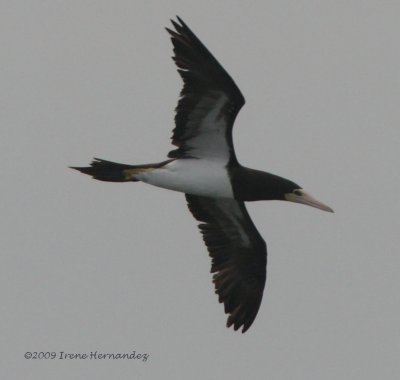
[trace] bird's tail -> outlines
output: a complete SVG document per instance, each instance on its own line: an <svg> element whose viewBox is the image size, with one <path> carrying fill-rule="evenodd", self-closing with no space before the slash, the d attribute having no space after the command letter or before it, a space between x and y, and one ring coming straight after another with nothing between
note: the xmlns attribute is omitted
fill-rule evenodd
<svg viewBox="0 0 400 380"><path fill-rule="evenodd" d="M85 174L91 175L94 178L101 181L114 182L123 182L140 181L134 176L143 172L162 167L172 160L169 160L158 163L153 164L137 165L132 165L122 164L95 158L88 167L70 167Z"/></svg>

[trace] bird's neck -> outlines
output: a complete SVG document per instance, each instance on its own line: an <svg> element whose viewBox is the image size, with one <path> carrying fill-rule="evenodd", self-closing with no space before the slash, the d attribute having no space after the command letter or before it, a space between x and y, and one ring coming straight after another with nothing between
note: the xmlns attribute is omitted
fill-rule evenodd
<svg viewBox="0 0 400 380"><path fill-rule="evenodd" d="M284 190L291 181L285 179L276 175L262 171L239 166L230 169L230 174L232 181L233 190L235 198L239 200L246 201L271 200L283 200L285 192Z"/></svg>

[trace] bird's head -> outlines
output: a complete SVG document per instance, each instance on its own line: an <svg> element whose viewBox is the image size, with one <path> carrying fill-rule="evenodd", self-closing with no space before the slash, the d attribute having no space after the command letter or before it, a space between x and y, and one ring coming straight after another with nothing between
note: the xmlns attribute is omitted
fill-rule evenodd
<svg viewBox="0 0 400 380"><path fill-rule="evenodd" d="M326 211L333 212L332 208L319 201L308 193L299 185L285 178L269 173L265 173L262 177L263 185L261 190L262 194L258 199L269 200L281 200L304 204Z"/></svg>
<svg viewBox="0 0 400 380"><path fill-rule="evenodd" d="M284 189L283 194L283 200L307 205L323 210L323 211L334 212L332 208L321 202L306 192L298 185L290 181L289 180Z"/></svg>
<svg viewBox="0 0 400 380"><path fill-rule="evenodd" d="M333 210L328 206L319 201L303 190L301 186L287 179L274 174L257 170L239 167L233 173L234 178L239 185L234 189L236 198L246 201L271 200L281 200L304 204L329 212L333 212Z"/></svg>

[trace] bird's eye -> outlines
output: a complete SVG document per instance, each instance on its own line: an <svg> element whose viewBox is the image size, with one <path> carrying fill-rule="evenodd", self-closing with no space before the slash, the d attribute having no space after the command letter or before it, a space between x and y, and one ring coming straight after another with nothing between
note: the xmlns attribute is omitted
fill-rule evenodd
<svg viewBox="0 0 400 380"><path fill-rule="evenodd" d="M298 196L302 196L302 194L301 190L294 190L293 193Z"/></svg>

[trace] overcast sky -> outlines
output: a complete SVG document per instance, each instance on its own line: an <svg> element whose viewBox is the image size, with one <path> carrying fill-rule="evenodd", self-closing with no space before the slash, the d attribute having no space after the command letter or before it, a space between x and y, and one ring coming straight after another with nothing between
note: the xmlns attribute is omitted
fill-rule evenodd
<svg viewBox="0 0 400 380"><path fill-rule="evenodd" d="M399 96L399 1L334 1L288 0L248 1L41 1L3 1L0 5L1 238L0 279L1 372L4 379L224 379L262 378L270 380L307 379L393 379L399 377L399 247L400 177L399 171L400 119ZM155 188L139 183L115 184L98 182L66 167L88 164L93 157L134 164L162 161L169 150L174 110L181 84L171 58L171 43L163 27L178 13L208 47L236 81L248 101L235 122L234 141L240 163L292 179L335 210L335 214L285 202L259 202L248 205L251 216L268 245L268 279L263 301L255 323L245 335L226 328L226 316L213 291L208 254L182 194ZM103 353L133 352L150 355L146 360L37 360L24 358L25 352L88 353L96 351Z"/></svg>

